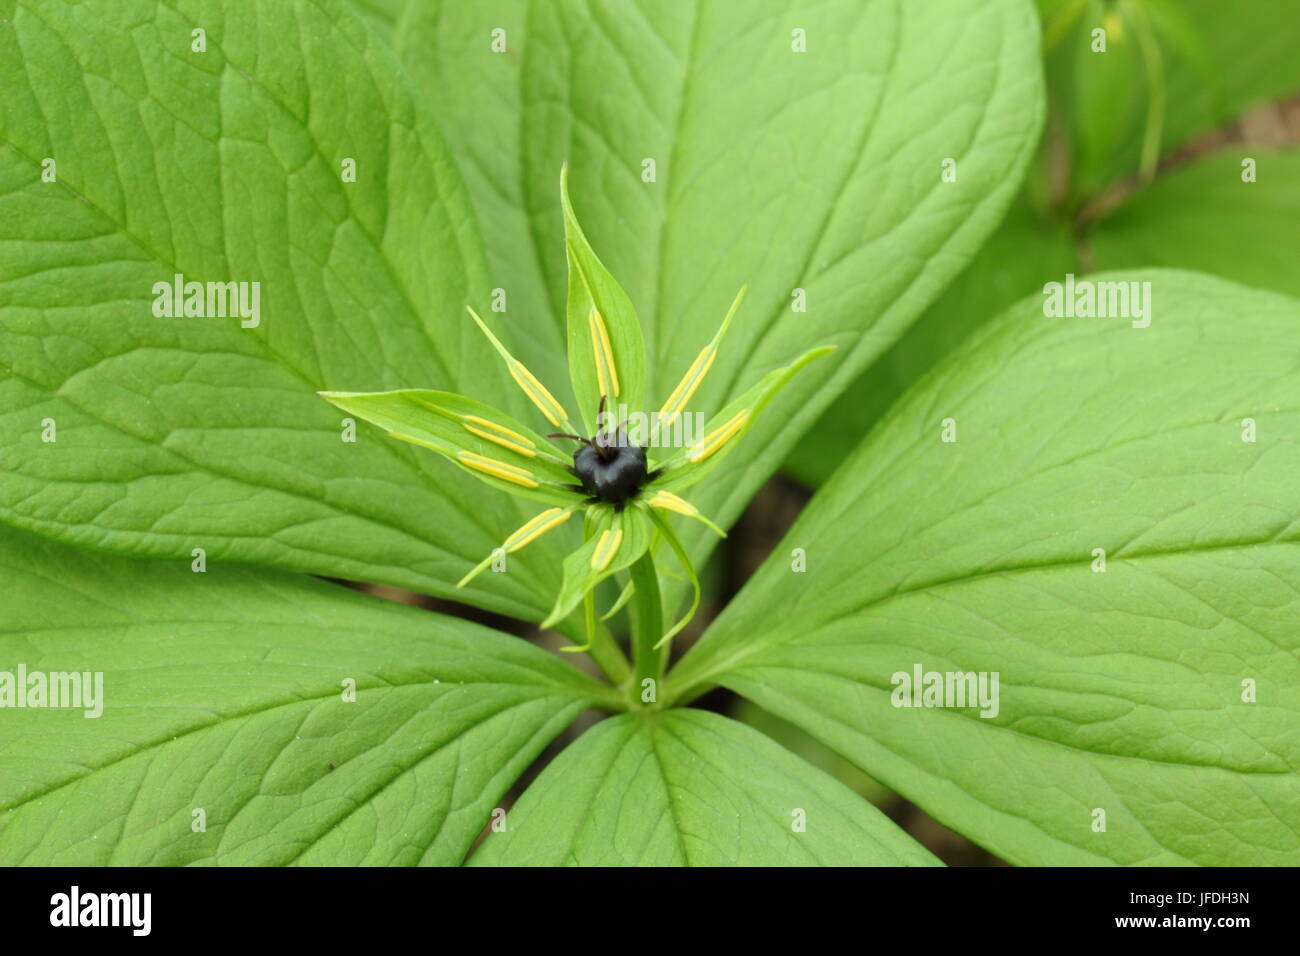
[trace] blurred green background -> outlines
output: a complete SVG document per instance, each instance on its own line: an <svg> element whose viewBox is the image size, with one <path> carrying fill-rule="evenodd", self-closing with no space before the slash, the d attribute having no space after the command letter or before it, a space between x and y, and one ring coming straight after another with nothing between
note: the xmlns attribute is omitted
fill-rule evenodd
<svg viewBox="0 0 1300 956"><path fill-rule="evenodd" d="M814 489L911 383L973 331L1011 304L1067 274L1135 267L1175 267L1207 272L1249 285L1300 295L1300 20L1300 0L1039 0L1049 106L1044 135L1018 201L980 254L898 342L842 395L786 461L785 472ZM1242 182L1242 160L1256 160L1256 182ZM1094 30L1105 30L1106 51L1094 52Z"/></svg>

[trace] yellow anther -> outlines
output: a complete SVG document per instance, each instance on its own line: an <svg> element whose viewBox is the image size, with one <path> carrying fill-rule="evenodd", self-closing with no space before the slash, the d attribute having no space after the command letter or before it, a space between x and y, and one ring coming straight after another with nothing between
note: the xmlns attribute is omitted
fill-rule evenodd
<svg viewBox="0 0 1300 956"><path fill-rule="evenodd" d="M1103 22L1106 36L1112 42L1120 42L1123 38L1122 21L1119 15L1113 9L1105 15Z"/></svg>
<svg viewBox="0 0 1300 956"><path fill-rule="evenodd" d="M511 375L521 389L553 426L561 426L567 419L567 413L554 397L524 365L516 360L491 331L472 308L466 308L477 325L504 360Z"/></svg>
<svg viewBox="0 0 1300 956"><path fill-rule="evenodd" d="M744 426L747 420L748 409L739 412L726 423L707 435L687 452L687 458L696 462L703 461L719 450L724 444L738 433Z"/></svg>
<svg viewBox="0 0 1300 956"><path fill-rule="evenodd" d="M504 481L531 488L539 487L539 483L527 470L476 454L462 451L457 454L458 461L468 467Z"/></svg>
<svg viewBox="0 0 1300 956"><path fill-rule="evenodd" d="M604 321L598 311L594 309L589 312L589 326L593 347L595 363L599 386L602 396L617 397L620 393L620 386L612 347Z"/></svg>
<svg viewBox="0 0 1300 956"><path fill-rule="evenodd" d="M717 356L720 345L745 295L747 287L741 287L713 340L704 347L661 409L659 415L661 427L671 426L678 416L685 408L701 384Z"/></svg>
<svg viewBox="0 0 1300 956"><path fill-rule="evenodd" d="M527 368L517 361L511 360L509 367L510 374L527 396L553 426L560 426L567 418L567 413L554 397Z"/></svg>
<svg viewBox="0 0 1300 956"><path fill-rule="evenodd" d="M462 426L471 433L527 457L535 457L535 443L519 433L486 419L476 416L467 415L462 417Z"/></svg>
<svg viewBox="0 0 1300 956"><path fill-rule="evenodd" d="M542 535L563 523L571 516L572 512L566 509L552 508L539 514L527 522L508 537L503 546L506 551L511 553L524 547Z"/></svg>
<svg viewBox="0 0 1300 956"><path fill-rule="evenodd" d="M697 508L678 496L668 491L657 491L649 498L647 503L652 507L668 510L687 516L695 516L699 513Z"/></svg>
<svg viewBox="0 0 1300 956"><path fill-rule="evenodd" d="M620 547L624 532L621 528L612 530L607 529L603 531L591 558L591 568L599 572L603 571L611 562Z"/></svg>
<svg viewBox="0 0 1300 956"><path fill-rule="evenodd" d="M716 358L717 350L713 345L705 346L659 412L665 427L671 425L693 396Z"/></svg>

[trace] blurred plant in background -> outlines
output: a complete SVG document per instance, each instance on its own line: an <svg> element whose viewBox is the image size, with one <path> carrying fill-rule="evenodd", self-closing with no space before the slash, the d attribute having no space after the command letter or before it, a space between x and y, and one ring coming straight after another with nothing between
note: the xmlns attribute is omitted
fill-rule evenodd
<svg viewBox="0 0 1300 956"><path fill-rule="evenodd" d="M971 264L909 330L834 403L788 458L785 471L812 488L819 486L902 392L974 330L1014 302L1066 274L1141 267L1186 268L1293 295L1300 294L1300 273L1294 259L1300 244L1300 20L1300 4L1284 0L1037 0L1043 23L1044 67L1050 96L1044 136L1017 203ZM1255 160L1257 181L1242 183L1242 161ZM1105 30L1105 52L1094 52L1096 30Z"/></svg>

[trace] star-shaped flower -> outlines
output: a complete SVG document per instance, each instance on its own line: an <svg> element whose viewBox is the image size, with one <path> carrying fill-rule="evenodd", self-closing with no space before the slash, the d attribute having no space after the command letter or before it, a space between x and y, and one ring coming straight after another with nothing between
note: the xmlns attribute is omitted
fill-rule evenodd
<svg viewBox="0 0 1300 956"><path fill-rule="evenodd" d="M664 513L672 513L700 520L722 536L723 531L678 493L704 478L743 436L756 416L798 370L834 347L812 349L787 366L771 372L692 431L686 408L713 364L745 293L742 287L717 331L654 416L643 413L645 358L640 326L628 296L596 257L576 218L568 195L567 164L560 177L569 269L567 323L569 368L582 428L576 427L566 407L508 350L472 308L469 314L503 359L512 378L554 431L544 435L487 404L450 392L410 389L375 393L323 392L319 394L340 408L389 432L393 437L433 449L490 486L549 505L506 538L502 545L460 579L460 588L486 569L502 553L515 553L580 512L584 520L584 544L564 560L562 588L542 627L553 627L585 601L589 641L593 622L591 594L599 582L654 554L660 539L670 546L694 586L694 600L687 614L658 638L657 648L687 624L699 603L699 584L687 552ZM634 584L629 584L610 614L627 600ZM553 443L557 440L579 443L572 452Z"/></svg>

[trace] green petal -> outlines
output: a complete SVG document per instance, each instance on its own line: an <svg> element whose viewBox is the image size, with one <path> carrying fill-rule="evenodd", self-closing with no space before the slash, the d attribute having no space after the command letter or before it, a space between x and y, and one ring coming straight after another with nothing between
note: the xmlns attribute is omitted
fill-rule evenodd
<svg viewBox="0 0 1300 956"><path fill-rule="evenodd" d="M638 507L626 507L620 513L607 505L595 505L588 509L590 534L582 546L565 559L563 567L563 583L553 609L540 627L550 628L566 617L599 582L634 563L649 548L653 526L652 521Z"/></svg>
<svg viewBox="0 0 1300 956"><path fill-rule="evenodd" d="M810 350L785 367L772 371L739 397L710 418L705 425L703 436L689 448L677 449L674 455L659 465L660 474L647 487L648 491L675 491L691 486L707 475L730 450L735 447L761 411L798 371L811 362L834 351L835 346L823 346Z"/></svg>
<svg viewBox="0 0 1300 956"><path fill-rule="evenodd" d="M702 350L685 373L674 390L667 398L656 416L652 430L651 446L656 446L658 434L661 429L671 429L680 416L685 413L691 399L699 388L718 355L723 339L746 294L747 286L742 286L713 338Z"/></svg>
<svg viewBox="0 0 1300 956"><path fill-rule="evenodd" d="M494 550L459 581L455 587L462 588L486 569L497 556L498 551L503 551L508 554L520 550L539 537L566 522L574 510L581 506L578 501L564 508L550 508L536 515L506 538L500 547Z"/></svg>
<svg viewBox="0 0 1300 956"><path fill-rule="evenodd" d="M700 521L722 538L727 538L727 533L712 520L700 512L698 508L684 499L671 492L659 487L651 487L639 500L648 508L673 512Z"/></svg>
<svg viewBox="0 0 1300 956"><path fill-rule="evenodd" d="M322 392L318 394L339 408L388 432L391 437L432 449L451 460L479 479L508 493L563 506L582 500L584 496L568 487L577 482L567 463L571 460L540 435L504 413L478 401L451 393L429 390L409 389L374 393Z"/></svg>
<svg viewBox="0 0 1300 956"><path fill-rule="evenodd" d="M568 277L567 334L570 375L587 435L595 435L597 425L596 415L602 396L607 398L607 408L612 418L622 405L629 412L642 412L645 382L645 350L638 319L628 296L595 254L581 229L569 198L566 163L561 172L561 193L569 268Z"/></svg>
<svg viewBox="0 0 1300 956"><path fill-rule="evenodd" d="M693 588L693 600L685 615L664 634L655 645L656 649L669 641L692 620L698 608L701 598L701 587L692 562L686 549L672 528L667 518L659 514L648 505L642 505L645 511L674 552L682 566Z"/></svg>
<svg viewBox="0 0 1300 956"><path fill-rule="evenodd" d="M474 310L467 306L467 311L477 326L506 363L507 369L519 388L549 422L552 426L571 433L573 428L569 421L567 411L539 379L511 354Z"/></svg>

